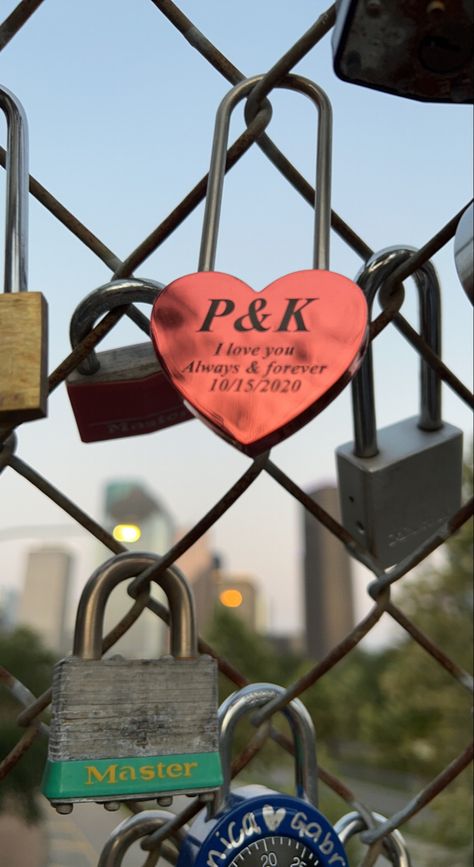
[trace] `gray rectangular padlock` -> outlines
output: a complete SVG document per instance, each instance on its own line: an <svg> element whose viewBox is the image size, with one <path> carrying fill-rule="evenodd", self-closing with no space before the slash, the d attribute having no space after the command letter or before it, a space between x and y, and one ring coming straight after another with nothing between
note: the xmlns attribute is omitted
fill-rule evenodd
<svg viewBox="0 0 474 867"><path fill-rule="evenodd" d="M355 442L342 445L336 450L342 524L385 567L391 566L410 554L461 506L463 448L462 430L441 421L440 377L425 361L421 362L421 414L376 431L371 352L369 347L361 368L353 381L353 399ZM420 295L421 333L434 352L440 356L440 295L437 275L430 262L413 275ZM414 251L398 248L390 248L373 256L358 275L357 281L364 290L370 307L377 291L388 276Z"/></svg>
<svg viewBox="0 0 474 867"><path fill-rule="evenodd" d="M167 795L215 791L222 783L218 739L217 702L217 662L209 656L198 656L192 593L184 577L175 567L166 570L157 580L167 596L170 610L171 655L155 660L100 659L104 609L109 593L119 583L158 563L158 555L126 552L110 559L91 576L82 593L76 619L73 655L58 662L54 670L51 726L47 765L43 781L43 792L60 812L70 812L72 802L92 800L106 804L123 800L146 799Z"/></svg>

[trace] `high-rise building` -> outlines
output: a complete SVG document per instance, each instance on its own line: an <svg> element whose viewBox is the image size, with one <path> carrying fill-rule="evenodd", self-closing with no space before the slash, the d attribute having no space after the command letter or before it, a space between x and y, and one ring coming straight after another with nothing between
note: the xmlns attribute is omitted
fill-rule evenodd
<svg viewBox="0 0 474 867"><path fill-rule="evenodd" d="M311 658L321 659L353 628L354 622L353 597L350 558L343 544L306 510L304 510L303 522L304 544L304 558L303 571L304 587L306 652ZM339 521L340 514L337 488L333 486L324 486L310 492L310 496L323 508Z"/></svg>
<svg viewBox="0 0 474 867"><path fill-rule="evenodd" d="M19 602L19 591L15 588L0 587L0 630L11 631L15 627L17 620L17 614Z"/></svg>
<svg viewBox="0 0 474 867"><path fill-rule="evenodd" d="M220 571L217 577L217 604L221 605L229 609L234 614L241 619L250 630L257 631L257 607L258 595L256 586L252 578L248 576L239 575L235 575Z"/></svg>
<svg viewBox="0 0 474 867"><path fill-rule="evenodd" d="M201 634L205 632L214 614L216 607L220 605L229 609L253 631L258 630L258 603L259 597L255 582L250 576L236 575L228 572L222 567L221 558L212 552L206 534L176 562L188 579L193 590L198 628Z"/></svg>
<svg viewBox="0 0 474 867"><path fill-rule="evenodd" d="M139 481L131 480L117 480L107 483L104 493L104 526L131 551L156 553L162 555L171 547L175 535L174 524L169 512L156 496ZM146 608L134 624L112 648L111 653L118 653L131 658L154 658L162 654L167 648L167 626L153 613ZM127 581L114 588L106 606L105 619L105 630L107 631L117 624L134 603L127 591ZM165 596L156 583L152 582L151 593L155 598L167 605ZM108 559L109 554L102 559Z"/></svg>
<svg viewBox="0 0 474 867"><path fill-rule="evenodd" d="M212 615L216 601L216 571L217 565L216 558L211 549L209 535L205 534L179 558L176 565L180 568L190 584L193 592L195 607L197 626L199 633L203 634Z"/></svg>
<svg viewBox="0 0 474 867"><path fill-rule="evenodd" d="M28 626L35 630L42 638L47 647L61 654L70 652L70 638L67 618L71 581L72 557L69 551L59 547L49 547L45 546L28 552L24 585L20 600L18 614L18 624Z"/></svg>

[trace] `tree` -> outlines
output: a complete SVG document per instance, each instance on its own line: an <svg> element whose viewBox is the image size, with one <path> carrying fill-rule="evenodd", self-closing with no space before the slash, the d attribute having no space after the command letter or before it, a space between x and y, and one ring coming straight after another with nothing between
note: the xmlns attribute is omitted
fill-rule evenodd
<svg viewBox="0 0 474 867"><path fill-rule="evenodd" d="M386 764L417 775L424 781L436 776L444 767L466 748L472 737L471 696L429 655L415 642L407 636L395 651L386 658L378 685L380 700L377 704L364 707L366 735L374 744ZM473 635L472 522L468 522L442 547L442 564L424 569L419 579L401 587L396 603L429 638L462 668L469 672L472 660ZM465 771L430 807L437 819L430 823L430 838L449 845L467 845L471 842L472 822L472 784L469 772ZM472 492L472 470L466 470L466 493Z"/></svg>
<svg viewBox="0 0 474 867"><path fill-rule="evenodd" d="M54 657L52 653L45 648L38 635L26 628L19 628L11 633L0 632L0 662L7 671L29 688L34 695L38 695L50 686ZM37 821L40 816L37 805L36 798L46 757L46 740L38 737L19 761L1 782L0 789L0 810L8 809L16 811L28 821ZM6 688L1 686L2 698L0 705L0 760L7 756L23 735L25 730L16 724L16 719L22 708Z"/></svg>

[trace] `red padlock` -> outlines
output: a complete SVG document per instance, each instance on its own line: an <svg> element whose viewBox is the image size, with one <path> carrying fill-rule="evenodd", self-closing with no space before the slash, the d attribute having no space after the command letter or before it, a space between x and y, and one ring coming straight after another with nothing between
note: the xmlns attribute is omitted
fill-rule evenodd
<svg viewBox="0 0 474 867"><path fill-rule="evenodd" d="M90 354L67 379L67 389L82 442L91 442L150 433L192 418L182 399L164 374L153 350L152 343L148 342ZM116 307L132 302L154 303L163 286L156 281L132 278L111 281L91 293L80 303L71 320L70 337L73 348L86 336L100 316Z"/></svg>
<svg viewBox="0 0 474 867"><path fill-rule="evenodd" d="M298 75L288 75L279 86L307 95L318 110L318 129L313 268L287 274L258 291L232 275L214 271L215 256L231 111L264 77L259 74L236 85L222 101L217 113L206 198L198 272L175 279L159 293L152 311L151 334L156 353L166 373L191 410L215 432L252 457L272 447L302 427L337 397L359 368L368 341L367 304L362 290L345 276L329 271L329 256L332 113L327 95L313 82Z"/></svg>

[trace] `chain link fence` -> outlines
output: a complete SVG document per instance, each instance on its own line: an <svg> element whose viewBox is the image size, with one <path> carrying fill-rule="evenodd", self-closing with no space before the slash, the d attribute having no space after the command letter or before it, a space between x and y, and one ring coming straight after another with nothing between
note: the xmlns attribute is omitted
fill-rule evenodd
<svg viewBox="0 0 474 867"><path fill-rule="evenodd" d="M462 527L472 515L472 500L468 502L413 553L387 571L352 536L272 460L268 452L257 457L239 479L178 542L162 556L161 562L135 578L129 585L130 611L103 640L103 651L109 650L140 616L146 606L166 623L169 615L163 606L148 595L149 581L167 569L220 519L262 474L266 474L342 542L353 559L371 571L373 577L367 589L372 601L371 609L330 653L307 671L258 716L261 724L297 695L303 697L325 675L353 651L385 615L390 618L445 670L462 691L473 689L471 679L443 649L437 646L393 601L391 589ZM254 89L248 104L248 127L228 150L226 168L228 173L247 150L257 146L311 207L315 191L265 132L266 120L258 108L301 59L314 49L335 23L335 5L327 9L301 38L285 52ZM380 312L370 323L370 340L375 341L385 328L397 328L417 354L424 358L458 399L472 408L472 396L468 389L423 340L403 315L401 285L453 238L462 211L452 216L427 242L398 266L384 287ZM205 198L207 175L201 179L154 230L122 261L36 179L30 176L30 194L108 267L115 278L130 276L174 231ZM370 812L346 783L322 767L319 778L349 806L367 817L369 828L363 838L368 848L364 864L372 863L382 839L426 808L472 762L472 743L463 750L399 811L374 827ZM127 550L110 533L20 456L14 429L1 430L0 471L8 467L41 492L115 555ZM41 716L51 701L51 691L36 698L8 672L1 670L2 683L23 707L17 719L25 733L10 754L1 758L0 779L4 778L28 751L35 739L46 734L47 727ZM232 86L246 77L171 0L151 0L157 11ZM91 332L49 375L49 394L59 387L124 315L133 315L132 305L124 305L107 314ZM22 0L0 26L0 48L6 47L41 4L42 0ZM331 223L334 232L365 262L374 252L340 216L332 210ZM247 683L246 673L237 670L231 660L220 658L202 638L199 651L216 656L220 672L237 688ZM257 732L232 770L236 775L262 747L261 733ZM180 813L166 835L174 832L193 817L202 805L196 798ZM152 864L160 834L146 838L143 847L152 850L145 864ZM275 730L271 734L283 750L292 751L292 743ZM1 148L0 160L5 167L5 150ZM129 808L136 813L141 808L132 802Z"/></svg>

